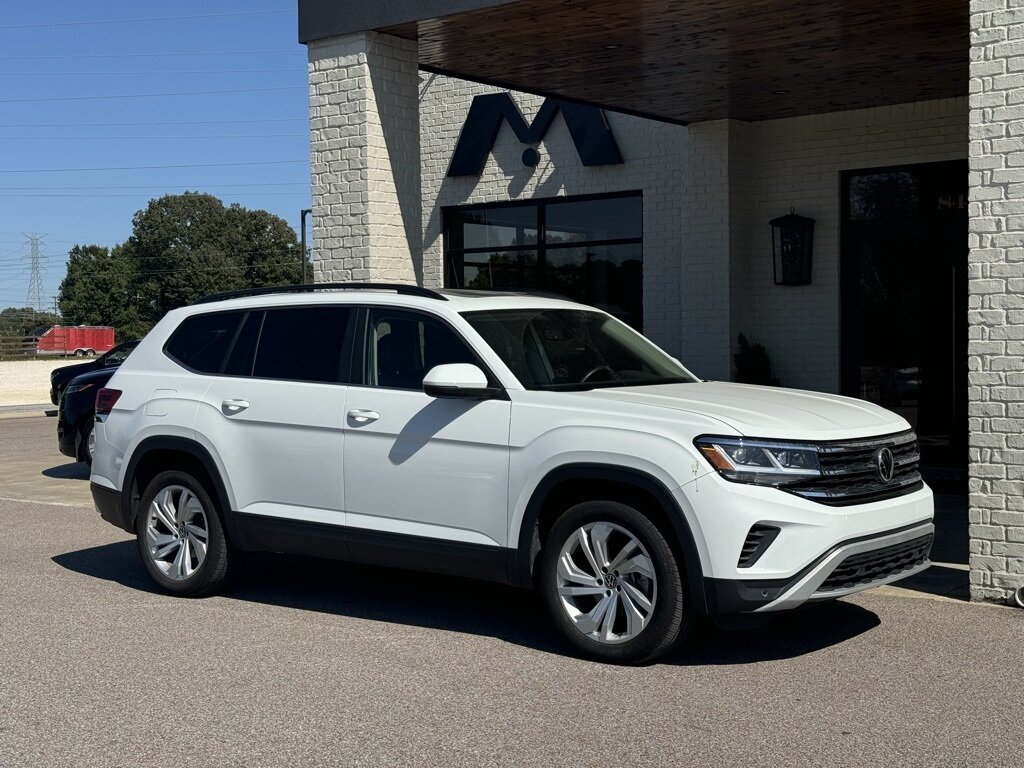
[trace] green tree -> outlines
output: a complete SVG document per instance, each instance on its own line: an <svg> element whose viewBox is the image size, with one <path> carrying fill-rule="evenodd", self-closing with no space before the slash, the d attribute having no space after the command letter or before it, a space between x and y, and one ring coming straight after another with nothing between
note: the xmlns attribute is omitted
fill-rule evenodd
<svg viewBox="0 0 1024 768"><path fill-rule="evenodd" d="M133 217L133 234L125 245L126 252L135 265L141 302L140 309L144 320L155 322L169 310L192 302L206 294L237 289L295 283L300 278L299 249L294 231L282 219L262 210L252 211L237 205L225 207L219 199L209 194L189 192L179 195L169 195L153 200Z"/></svg>
<svg viewBox="0 0 1024 768"><path fill-rule="evenodd" d="M263 210L248 210L236 204L227 207L215 196L194 191L151 200L145 209L138 211L133 218L133 232L127 242L110 250L99 246L75 246L69 254L68 270L60 291L59 306L69 322L114 325L120 339L141 336L170 309L194 302L203 295L236 289L297 283L300 278L300 250L294 230L282 219Z"/></svg>
<svg viewBox="0 0 1024 768"><path fill-rule="evenodd" d="M30 307L18 308L9 307L0 311L0 359L11 357L19 357L24 354L26 344L25 339L35 329L42 327L48 327L59 323L60 319L56 315L46 312L40 312Z"/></svg>
<svg viewBox="0 0 1024 768"><path fill-rule="evenodd" d="M19 308L9 307L0 311L0 334L21 337L28 335L32 330L38 327L54 325L60 323L60 318L50 312L40 312L30 307Z"/></svg>
<svg viewBox="0 0 1024 768"><path fill-rule="evenodd" d="M76 245L70 250L67 271L60 287L58 302L66 324L112 325L117 329L119 338L134 337L147 329L139 323L134 291L136 270L121 245L111 249L95 245Z"/></svg>

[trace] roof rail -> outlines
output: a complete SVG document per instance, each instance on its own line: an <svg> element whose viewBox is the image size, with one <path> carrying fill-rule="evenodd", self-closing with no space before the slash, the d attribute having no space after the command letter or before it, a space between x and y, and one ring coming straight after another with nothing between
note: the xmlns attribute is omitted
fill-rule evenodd
<svg viewBox="0 0 1024 768"><path fill-rule="evenodd" d="M254 288L223 292L204 296L193 302L198 305L236 298L287 293L309 293L320 290L394 290L397 294L416 296L438 300L447 301L447 297L436 291L411 284L376 282L347 282L345 283L321 283Z"/></svg>

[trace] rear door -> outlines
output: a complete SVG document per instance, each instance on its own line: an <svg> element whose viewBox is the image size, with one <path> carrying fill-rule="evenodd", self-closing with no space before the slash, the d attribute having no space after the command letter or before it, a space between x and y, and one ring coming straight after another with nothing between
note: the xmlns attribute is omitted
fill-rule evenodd
<svg viewBox="0 0 1024 768"><path fill-rule="evenodd" d="M227 472L234 497L235 511L262 519L264 526L250 518L241 519L263 533L301 532L302 526L288 526L285 522L344 525L343 442L344 413L353 309L338 305L269 308L248 313L242 321L222 370L212 380L197 414L196 429L216 448ZM274 549L291 549L286 540ZM283 523L277 528L266 526L269 521Z"/></svg>

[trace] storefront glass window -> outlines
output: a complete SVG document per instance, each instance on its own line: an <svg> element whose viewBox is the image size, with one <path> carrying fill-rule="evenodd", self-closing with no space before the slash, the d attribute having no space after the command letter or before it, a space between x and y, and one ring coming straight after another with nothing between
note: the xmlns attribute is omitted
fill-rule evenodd
<svg viewBox="0 0 1024 768"><path fill-rule="evenodd" d="M444 209L446 287L468 289L551 292L607 311L640 331L642 327L642 198L639 192L615 195L563 198L451 208Z"/></svg>

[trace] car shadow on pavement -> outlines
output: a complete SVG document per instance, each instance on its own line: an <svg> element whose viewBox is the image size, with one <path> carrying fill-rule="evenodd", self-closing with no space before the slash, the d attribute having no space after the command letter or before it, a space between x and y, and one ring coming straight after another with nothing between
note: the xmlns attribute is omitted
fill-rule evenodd
<svg viewBox="0 0 1024 768"><path fill-rule="evenodd" d="M41 474L49 478L60 479L89 480L90 475L90 469L88 465L83 462L70 462L65 464L52 467L42 470Z"/></svg>
<svg viewBox="0 0 1024 768"><path fill-rule="evenodd" d="M375 621L488 636L547 653L573 656L573 649L556 634L536 593L475 580L316 559L268 554L246 554L233 582L223 594L225 598ZM664 659L662 663L692 666L739 664L798 657L844 642L879 625L877 615L855 604L840 601L782 615L759 628L729 631L703 621L686 647ZM149 593L159 593L139 559L135 541L129 540L57 555L51 559L68 570Z"/></svg>

